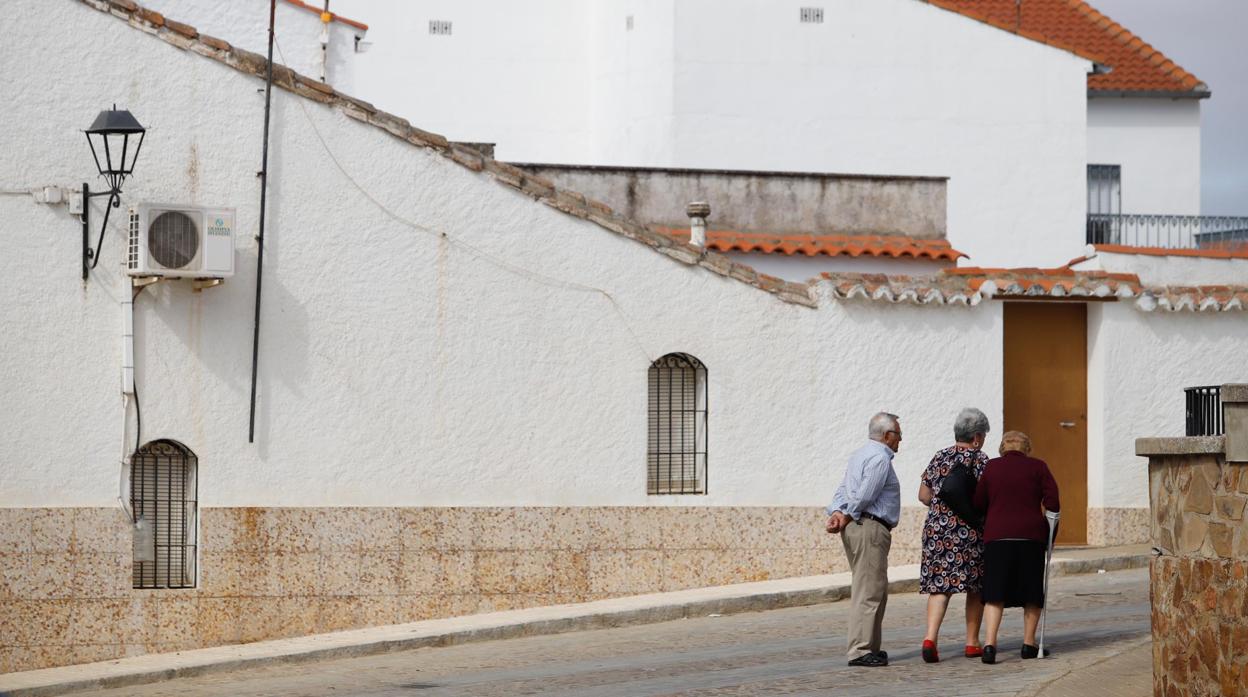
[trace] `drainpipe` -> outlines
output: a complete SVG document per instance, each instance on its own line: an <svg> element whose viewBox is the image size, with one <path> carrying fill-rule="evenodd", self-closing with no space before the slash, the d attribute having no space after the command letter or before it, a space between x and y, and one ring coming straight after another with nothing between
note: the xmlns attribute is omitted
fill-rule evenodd
<svg viewBox="0 0 1248 697"><path fill-rule="evenodd" d="M708 202L696 201L688 204L685 212L690 219L691 236L690 245L704 250L706 243L706 220L712 211Z"/></svg>
<svg viewBox="0 0 1248 697"><path fill-rule="evenodd" d="M320 79L322 83L327 82L328 51L329 39L329 29L333 16L329 11L329 0L325 0L324 9L320 16L322 27L320 39L321 45L321 60Z"/></svg>
<svg viewBox="0 0 1248 697"><path fill-rule="evenodd" d="M129 404L134 398L134 334L133 305L134 297L131 292L130 283L123 283L121 305L123 324L123 347L121 384L123 400L122 404L121 469L118 497L123 510L131 521L135 522L133 513L126 501L127 495L126 487L127 477L131 464L131 453L128 447L129 442L128 431L128 416ZM130 277L123 275L123 280L128 281Z"/></svg>

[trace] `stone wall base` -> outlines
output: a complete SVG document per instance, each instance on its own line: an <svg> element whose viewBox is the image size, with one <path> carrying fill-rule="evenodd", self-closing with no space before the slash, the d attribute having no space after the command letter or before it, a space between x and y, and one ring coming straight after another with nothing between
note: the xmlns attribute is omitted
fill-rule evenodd
<svg viewBox="0 0 1248 697"><path fill-rule="evenodd" d="M1189 454L1150 455L1151 544L1162 552L1151 563L1151 586L1154 696L1215 695L1248 697L1248 516L1248 465L1227 463L1221 454L1196 451Z"/></svg>
<svg viewBox="0 0 1248 697"><path fill-rule="evenodd" d="M1186 558L1162 556L1153 559L1150 569L1152 606L1153 694L1157 697L1176 695L1218 695L1229 697L1248 695L1248 561Z"/></svg>
<svg viewBox="0 0 1248 697"><path fill-rule="evenodd" d="M1087 512L1087 544L1094 546L1109 546L1141 544L1149 541L1150 530L1149 526L1150 512L1149 508L1089 508Z"/></svg>
<svg viewBox="0 0 1248 697"><path fill-rule="evenodd" d="M839 539L823 531L825 516L817 507L532 507L528 508L203 508L200 513L198 583L194 589L140 590L132 588L132 543L128 519L116 508L0 508L0 673L156 653L525 607L588 601L616 596L847 571ZM907 508L893 538L891 564L918 563L923 508Z"/></svg>

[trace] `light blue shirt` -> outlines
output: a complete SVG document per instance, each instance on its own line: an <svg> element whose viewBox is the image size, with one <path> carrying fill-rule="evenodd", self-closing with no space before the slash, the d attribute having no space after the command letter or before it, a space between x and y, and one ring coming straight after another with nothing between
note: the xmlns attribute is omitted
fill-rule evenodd
<svg viewBox="0 0 1248 697"><path fill-rule="evenodd" d="M825 508L829 515L840 510L856 521L864 512L886 521L891 528L898 523L900 515L900 485L892 464L895 452L882 442L871 440L851 454L843 481L836 491L832 503Z"/></svg>

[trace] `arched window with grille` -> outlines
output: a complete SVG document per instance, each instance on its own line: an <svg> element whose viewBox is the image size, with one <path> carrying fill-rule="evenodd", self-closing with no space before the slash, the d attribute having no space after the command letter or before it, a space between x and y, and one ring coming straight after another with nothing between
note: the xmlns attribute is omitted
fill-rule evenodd
<svg viewBox="0 0 1248 697"><path fill-rule="evenodd" d="M197 528L197 457L185 446L175 441L164 439L148 442L136 451L131 460L130 495L132 509L137 523L134 543L133 588L188 588L196 586Z"/></svg>
<svg viewBox="0 0 1248 697"><path fill-rule="evenodd" d="M649 494L705 494L707 490L707 404L707 367L695 357L682 353L670 353L653 362L648 371L648 427L647 478Z"/></svg>

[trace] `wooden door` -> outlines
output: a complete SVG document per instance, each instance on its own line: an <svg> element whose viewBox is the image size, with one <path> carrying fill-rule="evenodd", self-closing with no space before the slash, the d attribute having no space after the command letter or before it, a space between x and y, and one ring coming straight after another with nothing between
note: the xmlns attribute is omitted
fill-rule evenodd
<svg viewBox="0 0 1248 697"><path fill-rule="evenodd" d="M1086 406L1087 374L1086 341L1086 304L1073 302L1006 302L1004 316L1004 430L1018 430L1028 434L1032 440L1033 455L1047 462L1058 484L1061 502L1061 520L1057 542L1064 544L1086 544L1087 508L1087 429Z"/></svg>

